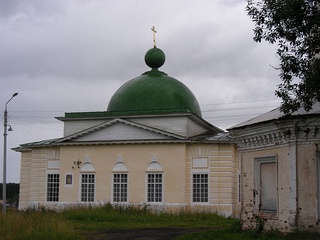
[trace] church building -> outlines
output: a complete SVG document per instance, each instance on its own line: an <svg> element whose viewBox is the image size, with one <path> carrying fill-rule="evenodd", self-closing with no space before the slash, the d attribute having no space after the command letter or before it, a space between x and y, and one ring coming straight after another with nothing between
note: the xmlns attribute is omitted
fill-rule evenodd
<svg viewBox="0 0 320 240"><path fill-rule="evenodd" d="M165 53L155 46L145 53L145 62L151 69L121 86L113 95L107 107L107 111L91 112L70 112L56 118L64 123L64 132L61 138L40 141L21 145L13 150L21 152L21 175L19 209L34 207L62 208L77 204L101 204L105 203L143 205L160 210L171 209L192 209L216 212L221 215L238 217L240 213L240 194L238 190L240 173L237 148L227 133L203 119L197 99L194 95L183 83L159 70L165 62Z"/></svg>

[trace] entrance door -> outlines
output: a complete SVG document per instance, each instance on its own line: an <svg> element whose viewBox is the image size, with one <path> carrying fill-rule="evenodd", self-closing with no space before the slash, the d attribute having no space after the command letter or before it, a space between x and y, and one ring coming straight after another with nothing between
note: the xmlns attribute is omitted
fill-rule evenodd
<svg viewBox="0 0 320 240"><path fill-rule="evenodd" d="M277 210L277 180L276 176L277 172L277 167L275 162L270 162L266 163L261 163L260 168L260 211L265 212L276 212Z"/></svg>

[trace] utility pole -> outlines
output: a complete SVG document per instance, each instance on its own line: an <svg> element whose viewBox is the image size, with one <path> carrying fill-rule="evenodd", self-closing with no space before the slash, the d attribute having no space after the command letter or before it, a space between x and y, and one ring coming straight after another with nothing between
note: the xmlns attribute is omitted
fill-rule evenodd
<svg viewBox="0 0 320 240"><path fill-rule="evenodd" d="M18 93L14 93L11 98L7 101L5 105L4 116L4 132L3 137L4 135L3 153L3 207L3 215L7 214L6 213L6 169L7 151L7 127L9 126L7 123L8 119L8 115L7 106L8 104L12 99L13 98L18 95ZM11 125L10 128L11 130L12 132Z"/></svg>

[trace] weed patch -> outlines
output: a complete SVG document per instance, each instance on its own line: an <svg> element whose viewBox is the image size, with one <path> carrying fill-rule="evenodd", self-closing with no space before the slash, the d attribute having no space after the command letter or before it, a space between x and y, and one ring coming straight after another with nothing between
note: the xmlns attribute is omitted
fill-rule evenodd
<svg viewBox="0 0 320 240"><path fill-rule="evenodd" d="M107 204L100 206L78 206L67 209L60 212L49 211L43 208L37 211L30 209L24 212L12 211L8 211L6 215L0 215L0 239L21 240L38 240L42 239L51 240L69 240L73 239L82 240L88 239L92 240L97 239L117 239L125 234L121 239L133 239L129 236L137 238L148 235L150 239L165 239L188 240L205 240L209 239L222 240L249 240L253 239L264 240L298 240L302 239L315 240L320 239L320 235L317 233L299 231L287 234L283 234L276 230L265 232L260 227L247 231L242 231L240 221L236 219L221 217L213 213L203 212L182 211L168 212L156 212L143 206L128 206Z"/></svg>
<svg viewBox="0 0 320 240"><path fill-rule="evenodd" d="M66 221L58 214L54 212L28 210L24 212L12 211L8 211L6 215L0 215L0 239L20 240L21 239L44 240L42 239L50 240L54 240L58 239L63 240L79 239L83 239L74 229L70 223Z"/></svg>

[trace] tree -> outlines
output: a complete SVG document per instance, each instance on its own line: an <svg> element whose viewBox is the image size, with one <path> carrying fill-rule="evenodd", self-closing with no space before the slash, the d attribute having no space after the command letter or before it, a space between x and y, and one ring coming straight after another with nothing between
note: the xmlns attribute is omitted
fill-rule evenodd
<svg viewBox="0 0 320 240"><path fill-rule="evenodd" d="M11 206L12 204L17 206L18 205L19 197L19 188L20 184L18 183L7 183L6 190L7 204L8 202ZM0 199L2 199L2 195L3 193L2 188L3 190L3 185L4 184L0 183Z"/></svg>
<svg viewBox="0 0 320 240"><path fill-rule="evenodd" d="M277 55L280 61L280 66L275 69L280 70L281 83L279 84L275 94L282 99L280 110L286 114L290 114L302 106L307 111L311 110L314 103L320 100L320 6L319 1L301 0L263 0L257 1L251 0L247 0L247 12L255 24L253 41L258 42L264 40L273 44L277 44Z"/></svg>

